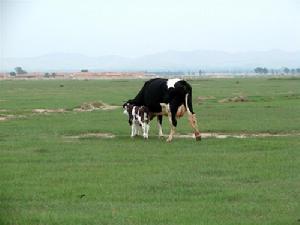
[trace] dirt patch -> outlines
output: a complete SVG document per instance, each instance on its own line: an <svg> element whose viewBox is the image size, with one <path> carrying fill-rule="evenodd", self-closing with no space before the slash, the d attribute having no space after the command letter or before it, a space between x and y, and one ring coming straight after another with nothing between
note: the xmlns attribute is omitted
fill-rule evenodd
<svg viewBox="0 0 300 225"><path fill-rule="evenodd" d="M4 121L8 119L7 117L1 116L0 117L0 121Z"/></svg>
<svg viewBox="0 0 300 225"><path fill-rule="evenodd" d="M112 110L118 108L120 108L120 106L116 106L110 105L100 101L96 102L90 102L81 104L80 106L73 109L73 111L78 112L89 112L97 110ZM32 112L35 113L43 114L54 113L61 113L69 111L70 110L62 109L33 109Z"/></svg>
<svg viewBox="0 0 300 225"><path fill-rule="evenodd" d="M262 133L218 133L214 132L210 133L208 132L204 132L206 133L201 133L201 137L204 139L209 138L215 138L219 139L234 138L242 139L247 138L260 138L273 137L277 137L300 136L300 133L284 133L280 134ZM130 135L117 135L110 133L102 133L98 132L100 133L87 133L76 135L64 136L64 138L69 139L93 138L100 138L109 139L119 137L126 137L130 138ZM195 138L194 134L190 133L191 134L175 134L174 136L175 140L177 138L182 138L193 139ZM169 136L165 134L163 137L166 138ZM159 137L155 135L154 137Z"/></svg>
<svg viewBox="0 0 300 225"><path fill-rule="evenodd" d="M98 110L112 110L118 108L120 108L120 106L116 106L110 105L100 101L96 102L90 102L81 104L80 107L73 109L73 111L82 112L88 112Z"/></svg>
<svg viewBox="0 0 300 225"><path fill-rule="evenodd" d="M242 139L245 138L262 137L260 138L269 137L281 137L296 136L300 136L300 133L284 133L280 134L264 133L201 133L201 137L204 138L216 138L220 139L233 138L238 138ZM181 138L194 138L194 134L176 134L178 135L174 135L174 137Z"/></svg>
<svg viewBox="0 0 300 225"><path fill-rule="evenodd" d="M16 115L0 115L0 121L5 121L18 118L23 118L26 116Z"/></svg>
<svg viewBox="0 0 300 225"><path fill-rule="evenodd" d="M223 103L238 102L247 102L249 101L247 97L243 96L233 96L235 97L225 98L218 101L219 103Z"/></svg>
<svg viewBox="0 0 300 225"><path fill-rule="evenodd" d="M217 99L215 98L217 97L211 96L198 96L197 99L197 103L200 104L207 100Z"/></svg>
<svg viewBox="0 0 300 225"><path fill-rule="evenodd" d="M85 133L83 134L76 135L70 136L65 136L63 137L73 139L88 138L113 138L117 137L113 134L111 133Z"/></svg>
<svg viewBox="0 0 300 225"><path fill-rule="evenodd" d="M32 112L35 113L59 113L66 112L66 110L64 109L33 109Z"/></svg>

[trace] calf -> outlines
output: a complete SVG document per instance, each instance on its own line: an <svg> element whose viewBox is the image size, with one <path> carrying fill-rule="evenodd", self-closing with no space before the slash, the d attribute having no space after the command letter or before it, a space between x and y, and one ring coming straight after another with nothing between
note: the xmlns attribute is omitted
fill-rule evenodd
<svg viewBox="0 0 300 225"><path fill-rule="evenodd" d="M124 113L128 115L129 119L128 120L129 124L131 127L131 138L140 134L140 130L142 127L143 137L146 139L148 139L148 135L150 126L149 127L150 118L150 114L148 108L144 106L137 106L127 103L126 103L123 105Z"/></svg>

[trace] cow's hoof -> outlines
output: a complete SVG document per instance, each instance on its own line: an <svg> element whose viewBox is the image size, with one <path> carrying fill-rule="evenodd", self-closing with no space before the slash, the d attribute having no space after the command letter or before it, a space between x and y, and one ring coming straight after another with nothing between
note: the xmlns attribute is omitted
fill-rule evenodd
<svg viewBox="0 0 300 225"><path fill-rule="evenodd" d="M201 136L200 135L195 137L196 141L201 141Z"/></svg>
<svg viewBox="0 0 300 225"><path fill-rule="evenodd" d="M201 140L201 136L200 132L196 132L194 133L196 141L200 141Z"/></svg>
<svg viewBox="0 0 300 225"><path fill-rule="evenodd" d="M172 141L172 138L168 137L170 138L166 138L168 139L165 141L170 142Z"/></svg>

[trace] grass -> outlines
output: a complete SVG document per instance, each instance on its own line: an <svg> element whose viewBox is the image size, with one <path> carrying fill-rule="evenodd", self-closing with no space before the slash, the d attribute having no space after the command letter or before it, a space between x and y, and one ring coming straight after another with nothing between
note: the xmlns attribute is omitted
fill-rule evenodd
<svg viewBox="0 0 300 225"><path fill-rule="evenodd" d="M101 101L120 106L123 101L133 97L143 84L143 80L85 81L59 81L0 81L0 110L0 114L26 115L19 118L0 122L0 224L154 224L278 224L299 224L300 214L300 136L237 139L233 138L223 139L208 138L199 143L189 139L176 139L170 144L153 136L157 133L156 124L152 121L150 139L145 141L140 138L133 140L129 138L130 131L126 118L120 109L109 111L77 112L54 113L46 115L33 115L32 108L59 108L72 109L84 102ZM202 131L223 132L243 132L300 133L300 127L300 88L300 80L273 80L255 78L247 79L221 79L191 81L194 97L194 106ZM91 132L115 133L116 139L92 138L69 139L64 136L84 134ZM218 100L238 95L248 96L249 102L227 103L219 103ZM178 125L178 132L183 133L191 132L186 119L182 117ZM197 105L197 96L215 96ZM165 118L164 125L165 134L169 129Z"/></svg>

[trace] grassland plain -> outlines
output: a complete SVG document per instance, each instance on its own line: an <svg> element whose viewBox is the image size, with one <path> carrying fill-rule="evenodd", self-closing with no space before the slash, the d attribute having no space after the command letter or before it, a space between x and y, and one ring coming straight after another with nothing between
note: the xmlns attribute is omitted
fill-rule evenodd
<svg viewBox="0 0 300 225"><path fill-rule="evenodd" d="M9 118L0 122L0 224L68 224L72 225L81 224L217 224L231 225L236 224L300 224L300 136L300 79L237 78L235 79L206 79L189 81L193 87L193 101L201 130L206 132L239 133L288 133L293 135L284 137L247 138L243 139L231 138L224 139L208 138L200 142L189 139L175 139L171 144L157 138L156 122L152 122L149 140L145 141L140 138L132 140L129 136L130 130L121 109L84 112L76 112L72 110L85 102L100 101L113 105L121 105L123 101L133 97L143 84L144 80L107 80L87 81L65 80L30 81L0 81L0 116ZM69 137L89 133L107 133L114 134L115 138L88 137L74 138ZM177 132L184 134L191 132L185 117L179 120ZM219 103L219 100L243 95L248 101ZM66 109L60 113L33 113L33 109ZM168 123L164 120L164 131L168 133ZM199 96L207 96L206 100L199 101Z"/></svg>

